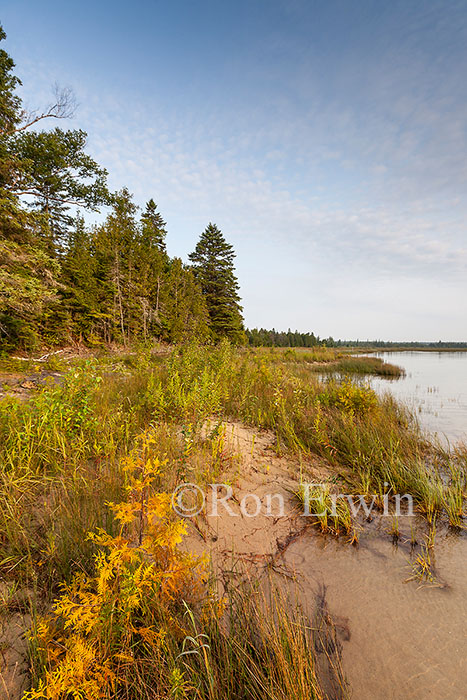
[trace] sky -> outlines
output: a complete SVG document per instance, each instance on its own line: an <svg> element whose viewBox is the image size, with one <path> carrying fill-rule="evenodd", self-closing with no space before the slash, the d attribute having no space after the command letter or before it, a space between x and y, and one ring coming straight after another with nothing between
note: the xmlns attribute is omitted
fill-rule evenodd
<svg viewBox="0 0 467 700"><path fill-rule="evenodd" d="M237 252L236 265L247 326L312 331L322 337L397 340L467 340L467 0L173 0L90 0L1 0L0 19L8 36L4 47L15 60L24 103L31 108L48 104L53 83L73 87L79 107L68 128L83 128L88 134L88 152L109 171L109 185L115 190L128 187L140 207L152 196L168 225L167 251L186 260L209 221L216 223Z"/></svg>

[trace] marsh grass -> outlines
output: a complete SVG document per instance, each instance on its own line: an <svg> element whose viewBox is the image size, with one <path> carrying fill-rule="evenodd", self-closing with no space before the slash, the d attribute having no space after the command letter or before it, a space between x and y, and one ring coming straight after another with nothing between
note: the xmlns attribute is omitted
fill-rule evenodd
<svg viewBox="0 0 467 700"><path fill-rule="evenodd" d="M345 356L345 351L341 351L323 346L319 346L312 348L260 348L249 348L249 354L256 357L265 358L270 363L304 363L308 364L321 363L321 364L334 362L339 358Z"/></svg>
<svg viewBox="0 0 467 700"><path fill-rule="evenodd" d="M323 347L318 347L310 349L290 348L285 349L277 348L257 348L250 351L251 356L266 358L270 364L293 364L305 366L310 372L329 373L344 375L375 375L390 378L398 378L404 375L404 370L397 366L386 362L381 358L350 354L348 350Z"/></svg>
<svg viewBox="0 0 467 700"><path fill-rule="evenodd" d="M456 462L449 458L448 465L449 473L448 477L448 482L443 491L443 505L448 517L450 526L458 530L466 528L465 519L465 499L467 491L467 479L466 464L461 460Z"/></svg>
<svg viewBox="0 0 467 700"><path fill-rule="evenodd" d="M218 700L229 699L261 699L287 700L292 697L301 700L324 698L318 674L314 648L314 630L301 608L274 590L268 595L254 587L236 588L228 599L226 614L221 617L211 608L205 615L206 624L203 628L196 624L194 616L190 615L191 633L186 656L179 655L176 662L180 673L190 685L199 688L200 697ZM205 636L199 637L202 628Z"/></svg>
<svg viewBox="0 0 467 700"><path fill-rule="evenodd" d="M302 512L306 513L307 517L313 516L318 524L321 532L335 534L333 535L345 534L348 536L351 543L358 543L358 527L351 513L347 499L340 497L333 498L333 493L329 484L319 485L313 485L301 482L295 494L302 508Z"/></svg>
<svg viewBox="0 0 467 700"><path fill-rule="evenodd" d="M121 501L126 484L123 466L140 433L150 426L154 437L154 457L165 465L154 478L154 487L169 492L181 479L202 483L218 478L233 465L220 429L204 437L200 432L207 419L218 425L227 417L275 433L277 451L301 457L317 456L345 480L348 490L361 494L410 493L430 524L446 516L455 528L463 527L466 483L467 450L461 448L448 457L424 438L415 419L389 396L380 398L362 382L323 380L310 370L309 360L285 359L276 353L237 350L224 343L217 348L190 346L175 349L168 357L153 357L146 349L132 355L78 361L57 384L49 384L34 392L27 402L9 397L0 401L0 575L7 585L32 588L34 607L46 610L64 582L71 582L76 574L91 576L99 547L85 535L98 527L113 537L116 528L106 503ZM132 661L123 698L157 697L151 689L159 688L161 697L242 698L321 697L308 635L302 624L278 611L259 610L243 601L231 601L235 625L228 628L217 618L202 623L195 610L196 629L181 607L177 612L177 624L188 626L186 633L168 633L165 656L144 655ZM357 527L345 501L340 499L336 520L329 512L330 491L321 495L324 515L317 519L320 528L356 540ZM423 574L430 566L431 548L420 552L419 571ZM207 633L209 652L187 640ZM207 684L206 652L215 684ZM215 689L224 683L229 695Z"/></svg>
<svg viewBox="0 0 467 700"><path fill-rule="evenodd" d="M374 375L393 379L402 377L405 373L403 369L398 366L386 362L380 358L375 357L353 356L348 356L337 360L334 364L328 364L319 369L323 372L332 372L344 375Z"/></svg>
<svg viewBox="0 0 467 700"><path fill-rule="evenodd" d="M407 581L417 581L421 583L427 582L434 583L436 579L435 576L434 567L432 559L432 550L425 545L422 545L420 553L417 556L412 566L412 574Z"/></svg>
<svg viewBox="0 0 467 700"><path fill-rule="evenodd" d="M428 533L425 537L425 542L421 545L420 550L411 566L412 570L412 574L406 581L417 581L422 585L427 583L432 584L436 584L437 582L434 558L434 549L436 533L436 524L434 519L430 525Z"/></svg>
<svg viewBox="0 0 467 700"><path fill-rule="evenodd" d="M40 560L39 552L47 552L58 577L89 557L87 548L79 552L83 532L105 516L104 501L115 497L120 477L120 459L131 447L136 435L149 424L158 429L159 456L168 455L172 468L164 477L169 488L188 476L200 481L216 479L232 464L226 452L222 434L213 434L208 441L200 439L200 430L206 419L229 417L275 432L278 451L291 451L298 455L319 455L342 476L353 491L362 494L411 493L419 510L430 521L444 511L454 527L463 527L467 461L463 450L448 458L424 440L415 419L388 395L380 398L366 386L350 381L320 380L308 372L304 363L294 362L285 366L269 359L278 353L238 351L226 344L214 349L188 346L174 350L169 357L152 359L146 350L131 356L131 368L114 357L82 362L65 375L62 384L44 386L25 403L11 397L0 401L0 516L1 523L0 558L11 562Z"/></svg>
<svg viewBox="0 0 467 700"><path fill-rule="evenodd" d="M400 533L399 520L397 515L392 517L391 528L390 526L389 534L391 535L394 545L395 543L396 545L399 540L400 536Z"/></svg>

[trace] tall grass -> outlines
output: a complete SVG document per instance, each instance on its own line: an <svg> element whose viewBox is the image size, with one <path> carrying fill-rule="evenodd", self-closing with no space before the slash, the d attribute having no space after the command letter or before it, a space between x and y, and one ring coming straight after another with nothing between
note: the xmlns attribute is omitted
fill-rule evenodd
<svg viewBox="0 0 467 700"><path fill-rule="evenodd" d="M152 358L148 351L125 357L79 362L65 373L61 383L42 386L25 402L10 397L0 401L0 574L9 584L28 587L35 591L35 605L45 609L57 595L63 582L70 583L77 574L92 577L99 546L85 535L98 527L114 537L116 528L106 503L124 499L126 478L123 468L140 432L151 427L154 455L164 466L154 478L154 487L169 492L179 480L216 480L226 466L222 435L214 432L208 440L202 440L200 429L206 419L232 418L275 432L277 451L319 456L359 494L412 494L420 512L432 523L446 516L453 528L464 527L467 462L467 449L448 455L425 440L414 418L388 395L380 399L365 383L329 378L326 382L310 371L309 359L284 358L278 353L237 350L224 343L218 348L188 346L176 349L167 357ZM193 602L192 618L183 606L170 613L181 628L167 635L163 655L143 654L133 660L122 697L158 697L150 688L157 688L160 697L251 698L321 698L308 627L279 606L263 607L245 597L230 600L232 625L209 614L205 620ZM353 537L356 528L343 511L336 522L327 517L325 526Z"/></svg>
<svg viewBox="0 0 467 700"><path fill-rule="evenodd" d="M200 427L207 417L232 417L276 433L277 449L319 455L345 477L350 487L360 493L410 493L429 521L444 509L454 527L463 527L466 483L466 462L461 453L448 458L425 441L414 418L388 395L379 399L369 387L351 381L321 380L307 372L303 362L284 365L269 361L270 353L240 352L225 344L218 348L185 347L176 350L166 359L153 362L147 353L132 357L132 367L120 363L115 372L109 372L109 362L87 362L68 371L60 385L45 386L25 402L7 397L0 405L0 556L14 562L30 551L33 560L38 551L61 551L65 562L67 551L75 551L68 540L82 541L81 533L104 518L106 494L114 495L120 481L120 458L130 449L135 436L149 423L158 427L161 455L167 451L175 462L170 478L173 485L177 477L189 475L187 463L198 461L200 474L217 474L222 470L222 450L219 446L208 455L196 442ZM187 445L179 439L180 429L196 443L197 458L186 453ZM70 559L83 560L77 551ZM57 570L62 573L68 567L60 565Z"/></svg>
<svg viewBox="0 0 467 700"><path fill-rule="evenodd" d="M405 374L404 370L398 366L386 362L380 358L359 356L348 356L341 359L337 360L335 364L328 364L319 370L325 372L334 372L346 375L358 374L363 375L375 375L390 378L399 378Z"/></svg>
<svg viewBox="0 0 467 700"><path fill-rule="evenodd" d="M307 348L289 348L285 349L277 348L262 348L250 349L250 354L265 359L270 363L287 365L288 364L298 364L307 366L309 370L322 373L326 372L346 375L350 374L375 375L391 378L397 378L403 376L404 370L397 366L386 362L381 358L350 355L349 350L339 350L325 347Z"/></svg>
<svg viewBox="0 0 467 700"><path fill-rule="evenodd" d="M358 543L358 533L356 525L352 517L348 503L345 499L337 498L332 499L331 484L317 485L312 485L301 482L296 493L296 495L303 509L307 516L311 515L315 517L319 525L321 531L325 533L329 532L335 535L343 533L349 536L350 543Z"/></svg>
<svg viewBox="0 0 467 700"><path fill-rule="evenodd" d="M283 597L273 594L269 600L255 587L234 590L225 602L212 594L201 598L199 563L177 547L187 527L171 513L170 494L154 490L163 465L156 457L156 433L152 430L143 433L141 445L132 450L125 463L126 500L108 504L117 523L115 536L100 528L90 538L100 546L88 576L80 572L64 585L48 616L37 618L31 639L33 659L34 687L26 696L29 700L61 700L66 697L141 698L165 697L245 700L249 698L324 698L317 675L311 625L300 608L290 608Z"/></svg>

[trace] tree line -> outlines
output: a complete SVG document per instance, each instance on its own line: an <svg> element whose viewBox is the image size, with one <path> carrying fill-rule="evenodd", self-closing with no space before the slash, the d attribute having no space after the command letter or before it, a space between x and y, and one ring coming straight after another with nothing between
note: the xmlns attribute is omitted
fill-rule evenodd
<svg viewBox="0 0 467 700"><path fill-rule="evenodd" d="M321 339L313 333L302 333L297 330L293 332L289 329L288 332L272 330L254 328L254 329L246 329L246 334L249 345L256 347L313 347L324 344L331 344L335 341L331 339Z"/></svg>
<svg viewBox="0 0 467 700"><path fill-rule="evenodd" d="M43 111L27 112L16 90L22 84L14 72L14 60L1 48L0 53L0 349L7 350L18 348L30 350L37 346L79 341L91 345L126 343L155 338L174 343L192 339L215 342L224 337L235 343L245 343L241 303L234 264L235 252L217 226L211 222L202 234L186 265L180 258L169 258L166 247L167 225L152 198L141 211L126 187L113 194L107 187L107 171L85 152L87 135L84 131L42 127L42 123L69 118L75 111L73 93L68 89L55 88L52 102ZM97 211L104 206L109 212L102 223L88 226L82 211ZM0 25L0 42L7 37Z"/></svg>
<svg viewBox="0 0 467 700"><path fill-rule="evenodd" d="M39 345L57 345L77 341L93 346L114 343L129 344L154 338L173 343L195 340L202 342L216 342L224 337L237 344L248 342L251 346L312 347L316 345L389 348L398 346L411 347L466 348L467 343L425 343L322 339L313 333L261 329L244 330L239 287L234 267L235 252L217 226L210 223L200 237L187 263L169 256L166 248L167 226L153 198L140 210L127 188L111 193L107 184L108 172L86 153L87 134L79 129L50 128L51 121L61 122L75 114L74 94L68 89L54 88L53 99L43 110L27 112L17 91L22 82L14 73L15 62L2 47L0 53L0 350L32 350ZM108 213L103 223L88 226L82 213L99 211L104 206ZM0 24L0 43L7 37Z"/></svg>
<svg viewBox="0 0 467 700"><path fill-rule="evenodd" d="M255 347L311 347L322 346L338 348L343 347L368 348L406 348L421 349L425 348L434 349L467 349L467 342L447 341L428 342L412 341L354 340L335 340L331 337L327 338L321 338L313 333L302 333L298 331L292 332L289 328L288 332L255 328L245 330L247 340L249 345Z"/></svg>

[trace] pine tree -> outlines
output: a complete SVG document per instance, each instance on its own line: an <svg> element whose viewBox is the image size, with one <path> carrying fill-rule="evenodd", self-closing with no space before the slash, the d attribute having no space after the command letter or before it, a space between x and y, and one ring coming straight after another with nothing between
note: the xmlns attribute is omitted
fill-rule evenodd
<svg viewBox="0 0 467 700"><path fill-rule="evenodd" d="M157 212L157 206L152 198L147 202L145 212L141 215L142 233L142 238L158 248L162 253L166 254L166 249L165 238L167 233L166 228L166 223L159 212Z"/></svg>
<svg viewBox="0 0 467 700"><path fill-rule="evenodd" d="M97 229L95 237L96 254L98 262L97 273L100 284L100 295L99 306L112 321L107 331L111 339L126 343L135 335L138 313L136 288L137 282L135 267L135 251L137 244L137 223L135 216L137 209L128 190L124 188L114 196L113 209L103 224Z"/></svg>
<svg viewBox="0 0 467 700"><path fill-rule="evenodd" d="M178 257L170 261L166 275L166 283L165 288L168 292L164 305L164 324L166 328L165 339L173 343L185 342L189 340L206 341L209 336L209 318L204 296L194 277L192 270L185 267Z"/></svg>
<svg viewBox="0 0 467 700"><path fill-rule="evenodd" d="M59 266L46 253L37 240L42 222L41 217L27 211L22 207L16 194L11 191L21 165L13 143L15 132L24 117L21 100L14 90L22 83L13 73L14 62L5 50L0 49L0 349L11 349L19 345L32 349L39 342L39 324L47 306L57 300L56 293ZM0 42L7 38L0 24Z"/></svg>
<svg viewBox="0 0 467 700"><path fill-rule="evenodd" d="M163 326L164 304L168 292L165 274L168 268L169 260L166 251L165 241L166 233L165 224L160 213L156 211L157 207L152 198L147 203L145 212L141 216L140 225L139 242L137 254L137 283L138 287L137 294L140 302L143 337L147 338L149 334L160 335Z"/></svg>
<svg viewBox="0 0 467 700"><path fill-rule="evenodd" d="M226 337L235 343L245 343L245 336L243 326L242 309L238 292L239 287L235 272L234 262L235 255L232 245L228 244L222 233L215 224L210 223L202 234L197 244L194 252L189 255L195 277L200 285L204 295L209 315L209 324L214 340Z"/></svg>
<svg viewBox="0 0 467 700"><path fill-rule="evenodd" d="M67 89L56 89L53 103L42 112L38 111L29 112L23 109L21 99L15 92L21 81L13 74L14 62L4 50L0 48L0 345L30 347L41 340L60 341L67 330L62 322L64 311L61 302L60 260L66 251L72 220L67 212L69 204L93 210L111 200L106 184L106 171L84 152L86 134L82 131L64 131L60 129L31 131L32 127L49 118L60 119L70 117L74 109L72 92ZM21 198L25 195L31 196L30 209ZM5 33L0 24L0 42L5 39Z"/></svg>

